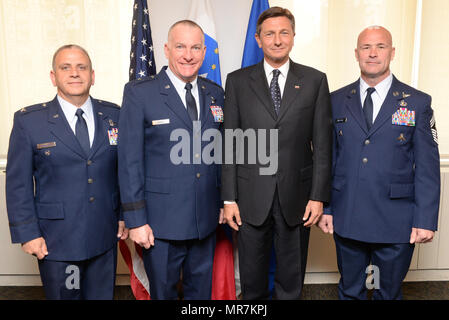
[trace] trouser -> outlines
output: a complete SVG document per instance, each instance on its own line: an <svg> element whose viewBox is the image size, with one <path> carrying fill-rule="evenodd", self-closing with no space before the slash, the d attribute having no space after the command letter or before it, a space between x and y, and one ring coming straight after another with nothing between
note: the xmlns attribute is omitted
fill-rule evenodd
<svg viewBox="0 0 449 320"><path fill-rule="evenodd" d="M277 190L267 220L260 226L254 226L244 222L239 228L238 235L239 267L243 300L269 299L268 273L269 274L271 250L273 243L276 259L276 267L274 279L274 290L273 299L287 300L299 299L302 291L305 274L310 229L300 224L294 227L287 225L282 214Z"/></svg>
<svg viewBox="0 0 449 320"><path fill-rule="evenodd" d="M112 300L114 296L117 256L117 247L115 246L102 254L86 260L78 261L66 261L38 260L39 270L45 293L46 298L52 300Z"/></svg>
<svg viewBox="0 0 449 320"><path fill-rule="evenodd" d="M214 232L206 238L201 240L196 239L190 240L167 240L155 239L155 245L149 249L143 249L143 259L146 272L149 279L150 293L151 299L160 300L172 300L178 298L177 286L182 269L182 279L184 300L208 300L211 298L212 286L212 271L216 237Z"/></svg>
<svg viewBox="0 0 449 320"><path fill-rule="evenodd" d="M366 285L367 274L372 274L373 280L368 285L374 289L372 298L376 300L391 300L402 299L401 285L408 271L414 251L414 245L407 243L396 244L374 243L368 243L341 237L334 232L334 238L336 246L338 268L340 272L341 278L338 287L339 298L343 300L358 299L367 299L367 283ZM372 267L367 269L371 262Z"/></svg>

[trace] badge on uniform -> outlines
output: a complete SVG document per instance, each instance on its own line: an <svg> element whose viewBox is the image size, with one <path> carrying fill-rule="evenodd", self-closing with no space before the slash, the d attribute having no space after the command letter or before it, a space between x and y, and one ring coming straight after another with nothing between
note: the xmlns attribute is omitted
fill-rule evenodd
<svg viewBox="0 0 449 320"><path fill-rule="evenodd" d="M411 110L406 109L408 108L399 108L392 116L392 124L396 125L409 126L415 126L415 111Z"/></svg>
<svg viewBox="0 0 449 320"><path fill-rule="evenodd" d="M210 106L210 108L214 117L214 121L217 122L222 122L224 121L224 117L222 108L219 106Z"/></svg>
<svg viewBox="0 0 449 320"><path fill-rule="evenodd" d="M118 128L113 128L109 130L108 129L108 133L109 141L110 145L117 145L118 133Z"/></svg>

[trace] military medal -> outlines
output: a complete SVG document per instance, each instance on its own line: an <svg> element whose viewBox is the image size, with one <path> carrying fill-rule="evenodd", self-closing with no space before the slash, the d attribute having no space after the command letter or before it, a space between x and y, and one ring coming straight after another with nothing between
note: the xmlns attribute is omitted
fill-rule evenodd
<svg viewBox="0 0 449 320"><path fill-rule="evenodd" d="M211 111L214 117L214 121L217 122L223 122L224 118L223 112L221 107L219 106L210 106Z"/></svg>
<svg viewBox="0 0 449 320"><path fill-rule="evenodd" d="M108 129L108 133L109 141L110 145L117 145L118 133L118 128L113 128L109 130Z"/></svg>
<svg viewBox="0 0 449 320"><path fill-rule="evenodd" d="M409 126L415 126L415 111L413 110L409 110L406 108L399 108L392 116L392 124L396 125Z"/></svg>

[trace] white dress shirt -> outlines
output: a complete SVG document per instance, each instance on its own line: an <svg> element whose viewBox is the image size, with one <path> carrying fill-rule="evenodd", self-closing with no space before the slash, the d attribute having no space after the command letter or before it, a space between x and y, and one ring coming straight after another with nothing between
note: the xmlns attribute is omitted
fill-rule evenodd
<svg viewBox="0 0 449 320"><path fill-rule="evenodd" d="M290 61L289 59L287 62L277 69L281 72L280 73L278 80L279 88L280 86L281 98L283 95L284 89L289 69L289 65ZM270 87L271 81L273 77L273 70L275 69L264 60L264 68L266 76L268 83L268 87Z"/></svg>
<svg viewBox="0 0 449 320"><path fill-rule="evenodd" d="M82 116L85 120L87 125L89 135L90 147L92 147L93 142L95 134L95 120L93 112L93 108L91 98L89 97L84 104L80 107L84 112ZM74 105L68 102L58 95L57 94L57 98L60 105L67 121L74 134L76 134L75 130L78 117L76 116L76 112L78 108Z"/></svg>
<svg viewBox="0 0 449 320"><path fill-rule="evenodd" d="M183 103L187 111L186 98L186 91L185 87L186 83L177 77L170 69L170 67L166 68L166 72L168 76L175 88ZM199 96L197 80L199 78L197 77L192 81L190 82L192 85L191 93L195 99L197 111L198 113L198 119L200 119L200 111Z"/></svg>
<svg viewBox="0 0 449 320"><path fill-rule="evenodd" d="M373 124L389 91L392 84L393 77L390 72L390 75L375 86L375 91L371 95L373 103ZM360 94L361 104L363 108L364 101L367 95L367 90L370 86L360 77Z"/></svg>

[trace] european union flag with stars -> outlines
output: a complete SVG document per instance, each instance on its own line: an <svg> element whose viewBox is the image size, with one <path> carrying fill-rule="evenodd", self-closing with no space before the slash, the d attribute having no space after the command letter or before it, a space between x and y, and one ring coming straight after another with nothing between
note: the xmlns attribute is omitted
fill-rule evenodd
<svg viewBox="0 0 449 320"><path fill-rule="evenodd" d="M153 44L149 19L149 12L146 0L135 0L133 8L134 12L132 22L131 47L130 61L129 78L130 81L135 79L147 77L156 74L156 67L154 57Z"/></svg>

